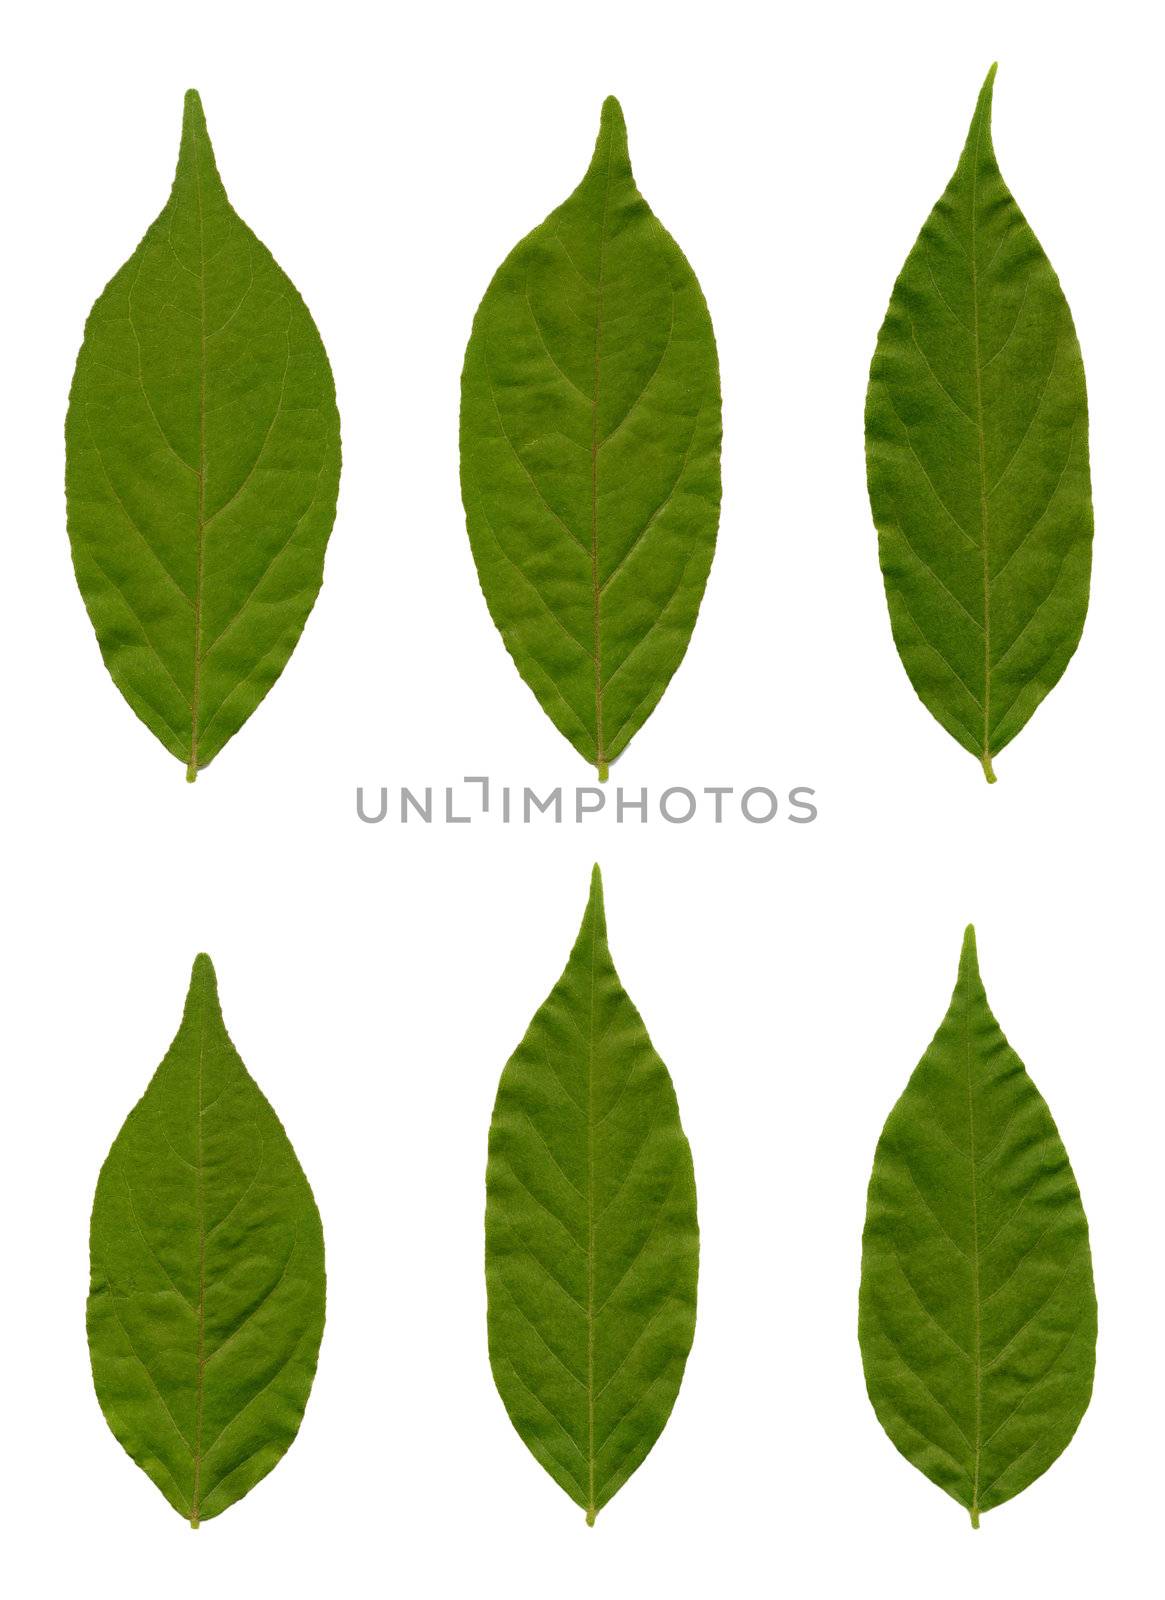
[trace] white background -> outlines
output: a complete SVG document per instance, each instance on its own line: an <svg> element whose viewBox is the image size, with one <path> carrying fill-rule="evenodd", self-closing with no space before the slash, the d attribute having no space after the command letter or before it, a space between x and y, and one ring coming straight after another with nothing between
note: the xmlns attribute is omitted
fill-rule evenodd
<svg viewBox="0 0 1165 1600"><path fill-rule="evenodd" d="M1161 1382L1160 621L1162 602L1161 58L1149 8L1124 4L586 5L127 4L25 6L8 21L0 99L6 226L3 275L5 918L2 1394L4 1567L21 1595L637 1596L1146 1594L1159 1578ZM611 786L812 785L821 811L814 825L688 824L368 827L355 819L354 786L445 785L473 772L540 790L592 780L517 677L485 611L465 536L457 479L458 377L473 310L501 257L577 183L608 92L621 96L641 189L695 266L716 323L725 399L724 504L718 552L690 652L659 708L612 772ZM195 786L122 702L103 667L72 575L64 523L62 418L86 310L166 199L187 86L200 88L228 194L303 292L331 353L346 459L324 589L295 656L265 704ZM998 763L995 788L915 700L890 637L864 483L862 411L868 363L895 274L955 164L983 75L997 57L995 137L1003 171L1060 274L1077 322L1090 386L1096 531L1093 600L1082 644L1062 683ZM593 858L603 861L614 958L673 1075L697 1165L703 1243L699 1327L682 1392L664 1436L593 1529L525 1451L495 1394L485 1352L482 1220L486 1132L498 1073L570 950ZM1050 1473L971 1533L965 1514L897 1455L867 1405L854 1328L865 1187L880 1125L945 1010L969 919L995 1010L1058 1118L1089 1212L1102 1323L1094 1400L1074 1442ZM227 1026L295 1142L326 1223L330 1307L318 1378L297 1444L247 1500L193 1535L114 1442L94 1401L84 1337L88 1212L99 1163L178 1024L191 958L204 947L217 963Z"/></svg>

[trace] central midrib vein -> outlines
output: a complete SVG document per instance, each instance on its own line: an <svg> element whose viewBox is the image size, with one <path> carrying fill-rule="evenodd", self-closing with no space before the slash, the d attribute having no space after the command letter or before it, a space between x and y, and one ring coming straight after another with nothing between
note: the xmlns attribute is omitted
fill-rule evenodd
<svg viewBox="0 0 1165 1600"><path fill-rule="evenodd" d="M587 1365L588 1490L586 1514L588 1526L593 1526L595 1518L594 1381L594 1126L593 1103L595 1022L595 952L597 937L597 926L593 922L590 961L590 993L588 1043L587 1104Z"/></svg>
<svg viewBox="0 0 1165 1600"><path fill-rule="evenodd" d="M608 775L608 762L604 747L602 704L601 589L599 570L598 519L598 478L600 371L602 335L605 243L613 151L613 137L608 133L607 163L599 245L599 264L596 303L594 385L592 406L591 479L591 567L593 612L596 763L600 781L605 781Z"/></svg>
<svg viewBox="0 0 1165 1600"><path fill-rule="evenodd" d="M970 1025L969 1005L964 1001L964 1029L969 1129L970 1183L973 1252L972 1257L972 1285L974 1328L975 1423L974 1434L974 1469L972 1502L970 1510L972 1526L979 1527L979 1499L982 1428L982 1391L980 1258L977 1201L977 1181L974 1106L971 1064Z"/></svg>
<svg viewBox="0 0 1165 1600"><path fill-rule="evenodd" d="M199 1276L197 1310L197 1367L194 1475L190 1517L192 1527L198 1528L200 1517L205 1356L205 1268L206 1246L203 1152L203 1070L206 1028L206 1007L204 999L201 1016L197 1077L196 1164L196 1210L199 1246Z"/></svg>
<svg viewBox="0 0 1165 1600"><path fill-rule="evenodd" d="M982 556L984 657L983 742L981 761L989 783L995 781L991 762L990 733L991 670L990 649L990 577L985 435L983 413L982 377L977 258L977 187L982 121L981 114L977 120L972 165L971 208L971 248L970 252L976 409L980 487L980 541Z"/></svg>
<svg viewBox="0 0 1165 1600"><path fill-rule="evenodd" d="M203 628L202 609L203 591L205 526L206 445L206 261L199 147L197 125L192 125L192 137L199 238L200 354L199 377L199 444L196 583L194 606L194 664L191 712L192 718L190 755L186 779L192 783L197 776Z"/></svg>

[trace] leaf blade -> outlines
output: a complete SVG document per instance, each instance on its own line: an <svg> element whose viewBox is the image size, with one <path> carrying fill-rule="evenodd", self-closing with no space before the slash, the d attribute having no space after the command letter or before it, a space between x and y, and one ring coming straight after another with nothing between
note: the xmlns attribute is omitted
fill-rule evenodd
<svg viewBox="0 0 1165 1600"><path fill-rule="evenodd" d="M1086 1217L1069 1160L1046 1103L1002 1034L989 1006L980 976L973 929L967 928L955 991L947 1015L884 1127L874 1159L863 1240L859 1335L869 1398L885 1431L902 1455L967 1509L975 1527L980 1515L1020 1493L1049 1467L1069 1443L1089 1403L1095 1359L1096 1304Z"/></svg>
<svg viewBox="0 0 1165 1600"><path fill-rule="evenodd" d="M1085 376L1072 318L1056 274L1001 176L990 137L994 66L983 85L957 171L927 220L896 282L872 364L866 409L867 478L894 640L914 689L941 725L980 761L993 782L992 759L1016 736L1064 672L1083 632L1090 582L1092 519Z"/></svg>
<svg viewBox="0 0 1165 1600"><path fill-rule="evenodd" d="M268 251L230 206L214 160L200 99L193 89L186 96L178 166L168 203L90 311L72 385L66 424L66 494L74 570L108 670L135 713L195 778L255 710L285 667L318 593L338 495L340 444L333 380L319 334L301 297Z"/></svg>
<svg viewBox="0 0 1165 1600"><path fill-rule="evenodd" d="M610 961L600 875L596 866L585 915L567 967L502 1074L490 1130L487 1176L486 1261L490 1361L496 1385L516 1430L538 1461L586 1513L589 1524L646 1458L672 1411L694 1334L698 1261L698 1234L693 1166L670 1079Z"/></svg>
<svg viewBox="0 0 1165 1600"><path fill-rule="evenodd" d="M178 1512L197 1526L240 1499L275 1466L296 1436L311 1388L323 1329L325 1284L322 1227L310 1188L279 1120L242 1063L224 1028L211 961L203 954L195 962L180 1028L164 1060L112 1145L98 1179L91 1224L91 1282L86 1321L95 1390L112 1433Z"/></svg>
<svg viewBox="0 0 1165 1600"><path fill-rule="evenodd" d="M601 776L651 714L686 651L711 565L719 511L720 397L715 342L702 292L678 246L659 226L634 184L621 108L607 99L590 168L573 194L511 252L489 286L474 321L462 375L461 475L470 542L487 606L519 671L554 723Z"/></svg>

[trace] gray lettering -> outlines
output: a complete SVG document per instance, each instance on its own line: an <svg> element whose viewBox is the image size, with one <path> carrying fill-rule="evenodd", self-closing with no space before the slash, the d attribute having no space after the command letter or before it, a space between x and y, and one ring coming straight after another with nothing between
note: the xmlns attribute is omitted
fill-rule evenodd
<svg viewBox="0 0 1165 1600"><path fill-rule="evenodd" d="M778 801L774 792L764 787L755 787L747 790L742 796L741 805L742 813L748 821L755 823L765 823L771 821L776 816L778 808ZM766 816L754 816L749 808L750 798L755 795L767 796L770 803L770 808Z"/></svg>
<svg viewBox="0 0 1165 1600"><path fill-rule="evenodd" d="M805 816L798 816L790 815L789 820L796 823L803 824L812 822L818 816L818 808L812 803L796 798L802 795L814 795L816 791L812 788L801 786L789 791L789 800L792 807L803 809L809 813Z"/></svg>
<svg viewBox="0 0 1165 1600"><path fill-rule="evenodd" d="M524 821L528 822L532 819L530 813L532 805L543 815L554 805L554 821L559 824L562 819L562 792L560 788L556 788L547 796L545 801L541 801L529 787L523 789L523 799Z"/></svg>
<svg viewBox="0 0 1165 1600"><path fill-rule="evenodd" d="M432 788L427 786L424 792L425 797L423 805L417 799L408 788L402 787L400 805L400 821L405 824L408 820L408 806L411 804L423 821L430 824L432 818Z"/></svg>
<svg viewBox="0 0 1165 1600"><path fill-rule="evenodd" d="M730 794L734 791L731 787L714 787L705 788L703 792L714 797L714 822L718 824L722 822L722 797Z"/></svg>
<svg viewBox="0 0 1165 1600"><path fill-rule="evenodd" d="M617 812L617 822L622 823L625 810L637 810L641 813L639 820L644 823L647 821L647 788L640 789L640 800L626 800L621 786L616 792Z"/></svg>
<svg viewBox="0 0 1165 1600"><path fill-rule="evenodd" d="M666 790L660 797L659 805L661 814L667 822L680 824L689 822L695 813L697 803L694 793L685 787L674 787ZM678 795L687 796L688 808L686 814L682 816L673 816L668 809L669 796Z"/></svg>
<svg viewBox="0 0 1165 1600"><path fill-rule="evenodd" d="M363 787L358 787L356 793L356 805L359 818L366 823L379 823L386 818L388 803L388 792L387 787L380 787L380 809L377 816L367 816L364 809L364 792Z"/></svg>

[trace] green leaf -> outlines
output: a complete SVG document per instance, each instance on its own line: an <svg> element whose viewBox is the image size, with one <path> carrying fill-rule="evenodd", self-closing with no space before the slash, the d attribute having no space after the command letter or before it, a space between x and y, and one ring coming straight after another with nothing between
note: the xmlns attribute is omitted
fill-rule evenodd
<svg viewBox="0 0 1165 1600"><path fill-rule="evenodd" d="M639 1467L660 1434L675 1402L695 1330L698 1235L693 1167L670 1078L616 972L609 954L600 874L596 866L581 929L564 972L503 1071L491 1125L487 1174L486 1261L490 1358L495 1381L512 1421L531 1453L587 1515L588 1524Z"/></svg>
<svg viewBox="0 0 1165 1600"><path fill-rule="evenodd" d="M170 199L133 254L103 292L90 313L73 381L66 424L68 521L76 576L110 674L132 708L194 779L254 711L287 664L318 592L336 505L340 465L339 422L330 367L316 327L297 290L230 205L215 165L199 96L186 95L180 156Z"/></svg>
<svg viewBox="0 0 1165 1600"><path fill-rule="evenodd" d="M197 956L181 1025L165 1058L115 1140L99 1175L91 1224L91 1279L87 1325L94 1382L101 1407L114 1435L175 1509L195 1526L227 1509L272 1470L296 1436L313 1381L324 1322L325 1280L321 1223L309 1185L279 1120L244 1066L224 1028L211 960Z"/></svg>
<svg viewBox="0 0 1165 1600"><path fill-rule="evenodd" d="M606 99L593 160L578 189L506 257L474 318L462 379L461 478L470 540L486 602L519 671L555 725L602 777L655 707L686 651L711 565L719 513L720 392L715 342L703 294L682 252L656 220L634 184L621 107Z"/></svg>
<svg viewBox="0 0 1165 1600"><path fill-rule="evenodd" d="M868 1391L878 1418L900 1453L969 1511L972 1522L1025 1489L1051 1465L1069 1442L1090 1401L1095 1357L1096 1305L1086 1219L1069 1161L1046 1103L1004 1037L987 1002L977 963L974 930L967 928L952 1005L885 1125L875 1155L863 1243L859 1335Z"/></svg>
<svg viewBox="0 0 1165 1600"><path fill-rule="evenodd" d="M942 727L981 761L989 782L994 780L992 758L1015 737L1065 670L1081 636L1088 602L1092 530L1085 375L1071 315L1055 273L1000 175L990 138L993 66L982 89L959 166L926 223L897 280L873 359L866 411L868 485L895 643L915 690Z"/></svg>

